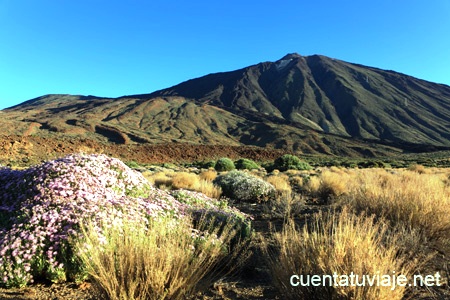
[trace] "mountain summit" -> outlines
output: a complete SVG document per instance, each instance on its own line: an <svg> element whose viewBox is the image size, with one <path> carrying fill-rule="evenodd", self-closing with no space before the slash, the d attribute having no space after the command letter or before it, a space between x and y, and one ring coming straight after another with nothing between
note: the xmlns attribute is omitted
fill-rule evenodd
<svg viewBox="0 0 450 300"><path fill-rule="evenodd" d="M174 87L153 93L152 97L173 95L194 99L199 102L213 104L241 114L250 114L270 117L298 128L308 128L322 132L347 137L404 143L412 143L436 145L450 145L450 135L448 131L450 123L450 87L429 82L398 73L350 63L317 55L303 57L295 53L287 55L275 62L262 63L236 71L209 75L182 83Z"/></svg>
<svg viewBox="0 0 450 300"><path fill-rule="evenodd" d="M112 99L63 95L44 96L3 111L4 119L17 124L2 128L11 128L11 134L27 134L44 135L51 131L53 135L74 135L107 140L117 143L144 143L183 142L203 144L251 145L268 146L303 152L353 155L358 154L385 154L390 151L421 151L450 147L450 87L425 81L399 73L351 63L318 55L307 56L291 53L274 62L264 62L234 71L211 74L184 82L172 87L148 94L128 96Z"/></svg>

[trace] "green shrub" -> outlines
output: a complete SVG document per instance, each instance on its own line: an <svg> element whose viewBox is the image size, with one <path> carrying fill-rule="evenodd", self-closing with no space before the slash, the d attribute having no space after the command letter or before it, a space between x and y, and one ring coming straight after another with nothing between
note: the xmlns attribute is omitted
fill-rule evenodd
<svg viewBox="0 0 450 300"><path fill-rule="evenodd" d="M240 170L245 169L250 170L259 168L259 165L252 160L243 158L240 159L235 162L235 164L236 168Z"/></svg>
<svg viewBox="0 0 450 300"><path fill-rule="evenodd" d="M216 162L214 161L207 161L209 162L205 162L201 164L201 167L207 169L211 168L215 168Z"/></svg>
<svg viewBox="0 0 450 300"><path fill-rule="evenodd" d="M241 171L232 171L224 175L220 175L214 180L214 184L219 185L222 189L224 195L237 200L249 202L254 202L267 201L275 196L275 189L272 185L257 177Z"/></svg>
<svg viewBox="0 0 450 300"><path fill-rule="evenodd" d="M290 169L299 170L309 170L313 168L306 162L301 160L297 157L298 156L287 154L286 154L274 160L274 168L279 170L281 171L285 171Z"/></svg>
<svg viewBox="0 0 450 300"><path fill-rule="evenodd" d="M140 166L137 162L133 161L130 161L125 163L129 168L132 168L137 169L135 168L140 168Z"/></svg>
<svg viewBox="0 0 450 300"><path fill-rule="evenodd" d="M384 161L380 161L374 160L376 161L367 161L359 162L358 165L359 167L366 168L387 168L392 167L388 164L383 162Z"/></svg>
<svg viewBox="0 0 450 300"><path fill-rule="evenodd" d="M235 169L235 167L234 163L231 159L227 158L223 157L225 158L221 158L216 162L215 166L215 170L216 170L220 172L225 171L230 171Z"/></svg>

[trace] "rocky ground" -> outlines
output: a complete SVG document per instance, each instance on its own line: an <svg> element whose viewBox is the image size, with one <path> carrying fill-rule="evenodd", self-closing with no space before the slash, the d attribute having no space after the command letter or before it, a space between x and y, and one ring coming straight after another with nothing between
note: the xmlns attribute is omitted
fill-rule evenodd
<svg viewBox="0 0 450 300"><path fill-rule="evenodd" d="M140 163L149 163L194 162L206 161L223 157L228 157L234 159L244 157L259 161L272 160L287 152L280 150L248 146L201 145L179 144L166 144L162 145L152 144L131 144L123 145L108 143L102 143L92 140L76 138L55 139L33 136L0 136L0 163L5 165L9 164L17 166L24 166L38 163L44 160L52 159L76 152L93 153L103 153L110 156L118 158L126 162L133 161Z"/></svg>

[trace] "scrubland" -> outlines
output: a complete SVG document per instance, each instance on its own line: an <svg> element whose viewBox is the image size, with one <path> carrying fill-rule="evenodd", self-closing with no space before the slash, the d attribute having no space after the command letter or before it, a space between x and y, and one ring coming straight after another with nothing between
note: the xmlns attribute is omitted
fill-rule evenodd
<svg viewBox="0 0 450 300"><path fill-rule="evenodd" d="M23 186L19 179L12 187L7 178L19 178L22 170L3 170L0 183L11 189L3 194L0 227L3 286L24 286L32 283L33 278L59 282L67 280L90 281L99 293L109 299L183 299L204 293L215 282L221 282L231 274L236 282L249 280L260 271L269 279L273 295L285 299L370 299L447 298L448 294L448 261L450 253L450 169L432 168L417 165L399 169L383 168L305 167L276 169L251 165L248 170L216 170L212 167L145 167L136 172L115 161L106 160L113 167L103 171L116 178L114 182L106 177L99 183L109 195L100 214L106 218L73 217L80 212L64 200L80 201L71 195L75 191L89 192L87 187L78 188L60 162L37 170L51 170L52 176L44 176L39 185L40 194L35 194L31 185ZM352 273L363 275L401 274L408 278L418 274L427 275L440 274L439 286L391 286L370 285L292 286L291 275L348 275ZM15 199L21 191L29 197L40 198L46 189L54 189L36 210L29 204L20 208L21 215L6 209L19 204ZM26 253L27 246L33 246L35 229L42 233L50 228L56 233L39 236L33 253ZM67 212L62 219L52 212L61 204ZM215 291L211 299L227 298L224 291ZM30 227L25 224L29 217L36 222ZM94 199L104 199L92 190ZM13 233L22 237L21 241L14 240ZM99 213L89 206L91 216ZM44 212L45 218L33 217ZM56 184L51 179L64 178ZM55 231L65 229L64 236ZM75 163L71 168L80 171ZM118 194L121 201L113 200ZM128 209L120 207L123 202ZM18 242L21 246L14 252Z"/></svg>

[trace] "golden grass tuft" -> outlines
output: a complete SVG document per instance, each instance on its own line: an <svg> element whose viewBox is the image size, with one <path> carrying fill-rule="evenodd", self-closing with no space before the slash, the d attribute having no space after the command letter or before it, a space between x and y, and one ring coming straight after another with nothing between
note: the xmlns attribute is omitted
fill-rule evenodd
<svg viewBox="0 0 450 300"><path fill-rule="evenodd" d="M413 171L418 173L421 174L430 173L425 167L425 166L418 164L412 164L414 165L410 165L408 168L409 171Z"/></svg>
<svg viewBox="0 0 450 300"><path fill-rule="evenodd" d="M203 180L212 182L217 176L217 172L214 170L208 170L204 171L199 174L200 178L201 179Z"/></svg>
<svg viewBox="0 0 450 300"><path fill-rule="evenodd" d="M291 184L294 186L301 188L304 186L304 178L301 176L292 176L290 179Z"/></svg>
<svg viewBox="0 0 450 300"><path fill-rule="evenodd" d="M321 197L338 197L342 195L347 192L348 187L347 186L347 179L344 172L343 173L339 168L338 171L323 171L320 177L320 183L318 191Z"/></svg>
<svg viewBox="0 0 450 300"><path fill-rule="evenodd" d="M277 175L272 175L266 178L265 181L273 185L278 193L281 194L290 193L292 190L288 180L289 179L285 174L283 177L281 173Z"/></svg>
<svg viewBox="0 0 450 300"><path fill-rule="evenodd" d="M149 183L158 187L164 186L169 187L172 185L172 178L169 176L168 176L166 172L155 172L157 173L144 172L143 175L149 182Z"/></svg>
<svg viewBox="0 0 450 300"><path fill-rule="evenodd" d="M450 187L443 182L439 175L427 174L419 174L415 171L400 171L396 174L388 174L386 171L382 170L378 172L361 172L355 179L356 183L350 194L350 200L348 205L352 207L357 211L364 211L371 214L385 218L391 222L393 226L401 226L418 230L424 233L428 239L444 241L450 242L450 220L448 216L450 215Z"/></svg>
<svg viewBox="0 0 450 300"><path fill-rule="evenodd" d="M222 193L222 189L218 186L214 185L211 181L204 180L200 180L193 190L200 192L209 197L218 199L221 197Z"/></svg>
<svg viewBox="0 0 450 300"><path fill-rule="evenodd" d="M120 225L105 228L103 233L106 243L99 242L103 240L90 225L83 226L83 231L85 238L76 242L77 247L80 257L85 264L94 286L109 299L115 300L130 299L138 300L142 299L180 299L192 294L204 287L208 287L214 277L213 268L220 268L222 261L227 254L224 250L222 242L218 240L215 234L205 235L195 243L189 222L164 219L153 221L147 226L135 222L127 221ZM220 238L224 243L228 243L235 234L227 225L221 233Z"/></svg>
<svg viewBox="0 0 450 300"><path fill-rule="evenodd" d="M194 189L199 184L200 178L199 176L193 173L183 172L176 172L172 178L172 184L173 188L178 189Z"/></svg>
<svg viewBox="0 0 450 300"><path fill-rule="evenodd" d="M363 215L355 215L344 209L340 214L316 215L309 229L306 225L302 230L297 229L292 220L286 224L281 232L274 234L275 250L266 240L263 244L263 250L268 260L274 283L285 299L322 299L391 300L402 299L406 291L405 287L397 286L393 291L390 285L386 287L366 284L365 286L336 286L332 285L318 286L290 286L291 275L331 275L335 273L339 275L348 275L352 272L359 275L394 274L401 274L407 276L412 275L412 265L408 265L403 257L399 257L395 245L396 237L388 234L387 227L374 222L373 218L368 218ZM294 277L294 284L299 281Z"/></svg>
<svg viewBox="0 0 450 300"><path fill-rule="evenodd" d="M316 194L319 189L320 185L321 182L319 177L317 176L310 176L308 180L306 186L307 191L312 194Z"/></svg>

